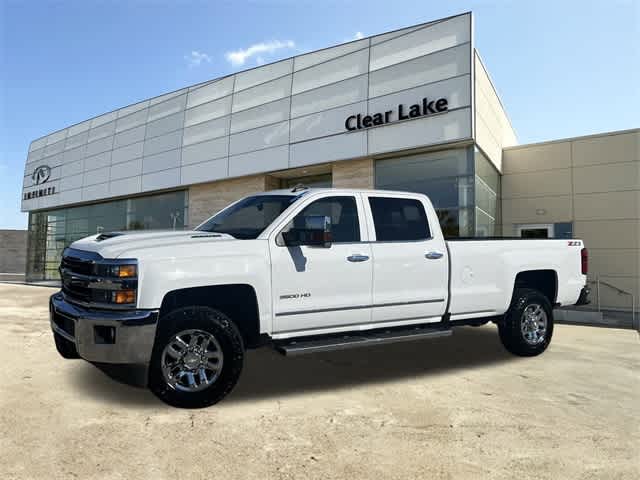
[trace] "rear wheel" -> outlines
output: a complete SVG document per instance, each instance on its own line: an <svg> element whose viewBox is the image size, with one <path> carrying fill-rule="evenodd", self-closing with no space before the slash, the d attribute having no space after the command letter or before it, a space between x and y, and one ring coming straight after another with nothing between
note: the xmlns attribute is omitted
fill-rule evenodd
<svg viewBox="0 0 640 480"><path fill-rule="evenodd" d="M175 310L160 319L158 334L155 343L149 370L149 386L153 393L166 403L180 408L200 408L213 405L229 394L237 382L243 366L244 349L241 335L233 322L223 313L212 308L201 306L194 306Z"/></svg>
<svg viewBox="0 0 640 480"><path fill-rule="evenodd" d="M524 288L520 288L515 291L511 305L498 327L500 338L505 348L510 352L519 356L535 356L545 351L552 338L554 324L552 307L546 296L536 290Z"/></svg>
<svg viewBox="0 0 640 480"><path fill-rule="evenodd" d="M76 359L80 358L74 343L66 339L59 334L54 332L53 334L56 347L57 350L62 357L66 359Z"/></svg>

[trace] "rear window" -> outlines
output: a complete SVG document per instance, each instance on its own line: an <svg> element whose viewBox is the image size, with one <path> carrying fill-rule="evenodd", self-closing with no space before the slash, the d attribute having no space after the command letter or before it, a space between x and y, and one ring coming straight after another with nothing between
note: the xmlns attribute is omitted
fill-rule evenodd
<svg viewBox="0 0 640 480"><path fill-rule="evenodd" d="M421 202L417 200L413 199L378 197L369 197L369 202L373 217L375 228L377 241L412 241L430 238L431 236L425 210Z"/></svg>

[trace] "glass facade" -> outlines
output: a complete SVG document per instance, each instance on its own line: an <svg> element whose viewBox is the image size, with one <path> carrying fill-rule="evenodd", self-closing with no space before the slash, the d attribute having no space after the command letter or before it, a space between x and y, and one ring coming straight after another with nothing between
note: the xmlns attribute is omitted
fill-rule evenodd
<svg viewBox="0 0 640 480"><path fill-rule="evenodd" d="M375 169L375 188L423 193L429 196L439 216L441 226L446 237L470 236L474 234L474 176L473 151L469 148L464 148L376 161Z"/></svg>
<svg viewBox="0 0 640 480"><path fill-rule="evenodd" d="M499 234L495 229L499 226L500 218L500 174L482 152L476 149L474 153L475 169L475 236L495 236Z"/></svg>
<svg viewBox="0 0 640 480"><path fill-rule="evenodd" d="M84 237L108 231L154 229L183 229L187 223L188 215L188 199L186 191L172 192L59 209L29 213L27 280L54 280L59 278L58 269L63 249L73 242Z"/></svg>
<svg viewBox="0 0 640 480"><path fill-rule="evenodd" d="M375 167L375 187L380 189L397 190L423 193L429 196L437 212L445 237L484 236L494 236L499 210L500 175L482 153L470 147L389 159L377 160Z"/></svg>

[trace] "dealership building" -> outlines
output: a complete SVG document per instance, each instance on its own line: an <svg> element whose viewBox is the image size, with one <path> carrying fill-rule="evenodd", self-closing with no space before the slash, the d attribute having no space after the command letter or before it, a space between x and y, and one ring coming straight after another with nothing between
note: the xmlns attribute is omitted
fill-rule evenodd
<svg viewBox="0 0 640 480"><path fill-rule="evenodd" d="M640 129L521 146L486 69L474 47L472 13L467 13L334 46L219 78L130 105L51 133L31 142L24 172L22 210L29 213L27 279L55 280L62 250L74 240L104 231L134 229L181 229L194 227L232 201L252 193L302 184L309 186L392 189L426 193L433 200L446 236L505 236L584 238L591 255L591 279L600 281L602 306L628 310L640 293Z"/></svg>

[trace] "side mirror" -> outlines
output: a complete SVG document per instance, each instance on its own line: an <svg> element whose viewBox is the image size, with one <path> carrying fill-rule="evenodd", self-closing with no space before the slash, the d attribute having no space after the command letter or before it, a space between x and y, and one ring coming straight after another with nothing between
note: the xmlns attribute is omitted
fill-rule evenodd
<svg viewBox="0 0 640 480"><path fill-rule="evenodd" d="M331 226L331 219L327 216L313 215L304 217L304 225L300 227L296 226L296 220L294 220L294 226L282 234L285 246L300 246L304 245L311 246L317 246L327 248L331 246L332 239Z"/></svg>

